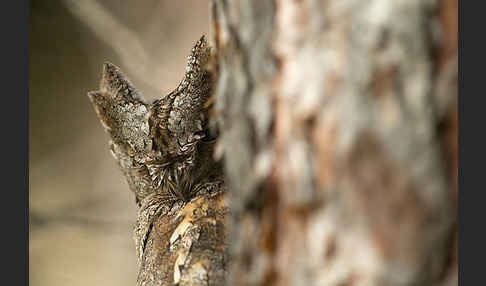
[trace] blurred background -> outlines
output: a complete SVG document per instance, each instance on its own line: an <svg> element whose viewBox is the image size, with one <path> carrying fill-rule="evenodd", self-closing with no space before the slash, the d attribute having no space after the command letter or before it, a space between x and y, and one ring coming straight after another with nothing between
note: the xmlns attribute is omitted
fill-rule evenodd
<svg viewBox="0 0 486 286"><path fill-rule="evenodd" d="M29 263L30 285L135 285L137 269L134 243L132 239L132 229L137 214L134 198L115 162L108 151L108 136L103 130L86 95L88 91L98 89L103 61L109 61L117 65L149 101L168 93L177 86L184 73L186 58L192 46L202 34L209 35L209 0L162 1L146 0L142 1L88 0L52 0L48 1L32 0L30 14L30 61L29 170L30 174L29 199L30 224L29 231Z"/></svg>

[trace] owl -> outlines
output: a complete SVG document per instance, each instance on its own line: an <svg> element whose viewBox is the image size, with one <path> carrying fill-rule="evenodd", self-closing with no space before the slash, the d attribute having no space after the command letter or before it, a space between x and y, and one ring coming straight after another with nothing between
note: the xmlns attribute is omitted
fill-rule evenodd
<svg viewBox="0 0 486 286"><path fill-rule="evenodd" d="M226 274L227 252L225 217L228 211L222 163L213 156L218 134L210 126L210 113L216 73L210 69L211 51L204 36L191 49L183 79L174 91L150 103L146 102L141 94L121 72L119 68L108 62L104 64L99 90L87 94L103 127L110 137L109 148L127 181L129 188L133 193L138 209L137 220L134 230L134 237L139 267L137 285L223 285Z"/></svg>

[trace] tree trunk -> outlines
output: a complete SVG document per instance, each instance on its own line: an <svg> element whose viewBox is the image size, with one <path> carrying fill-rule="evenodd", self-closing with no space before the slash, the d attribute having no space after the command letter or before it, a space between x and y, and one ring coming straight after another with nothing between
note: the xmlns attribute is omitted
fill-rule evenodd
<svg viewBox="0 0 486 286"><path fill-rule="evenodd" d="M457 3L452 1L412 0L391 1L387 0L270 1L252 0L233 1L213 0L212 5L214 35L212 55L204 38L197 42L190 55L184 78L176 89L168 95L151 103L145 102L137 91L114 65L105 64L100 90L89 94L98 116L111 137L110 148L134 193L139 210L134 236L140 264L138 285L240 285L451 285L457 284ZM211 126L217 125L220 135L216 144Z"/></svg>
<svg viewBox="0 0 486 286"><path fill-rule="evenodd" d="M457 207L457 1L390 0L268 1L253 0L235 1L215 0L212 6L214 35L219 75L216 90L216 104L221 136L220 146L225 157L225 170L229 192L230 214L229 218L230 285L452 285L457 282Z"/></svg>

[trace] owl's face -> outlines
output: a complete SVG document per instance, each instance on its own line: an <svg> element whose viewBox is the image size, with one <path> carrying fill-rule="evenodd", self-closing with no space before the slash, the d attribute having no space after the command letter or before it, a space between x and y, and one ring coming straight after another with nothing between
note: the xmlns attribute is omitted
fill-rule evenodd
<svg viewBox="0 0 486 286"><path fill-rule="evenodd" d="M197 42L188 59L185 76L177 88L166 96L149 104L144 101L141 95L117 67L109 63L104 64L100 90L88 94L100 121L111 138L110 149L125 175L131 190L135 193L138 204L151 193L166 194L168 199L187 201L193 192L205 184L204 178L210 180L221 170L213 170L212 155L214 141L208 135L208 103L212 90L213 80L212 75L206 68L210 51L204 37Z"/></svg>

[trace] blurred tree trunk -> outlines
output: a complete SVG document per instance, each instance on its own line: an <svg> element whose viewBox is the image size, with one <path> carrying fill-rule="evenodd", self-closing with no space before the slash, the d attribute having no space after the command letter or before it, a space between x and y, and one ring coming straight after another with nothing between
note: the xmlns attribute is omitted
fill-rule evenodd
<svg viewBox="0 0 486 286"><path fill-rule="evenodd" d="M457 285L457 232L456 228L457 158L457 1L389 0L361 1L357 0L299 1L282 0L272 1L250 0L235 1L215 0L212 7L214 39L219 65L217 92L217 113L222 132L221 149L225 156L231 214L228 221L229 231L231 285Z"/></svg>

